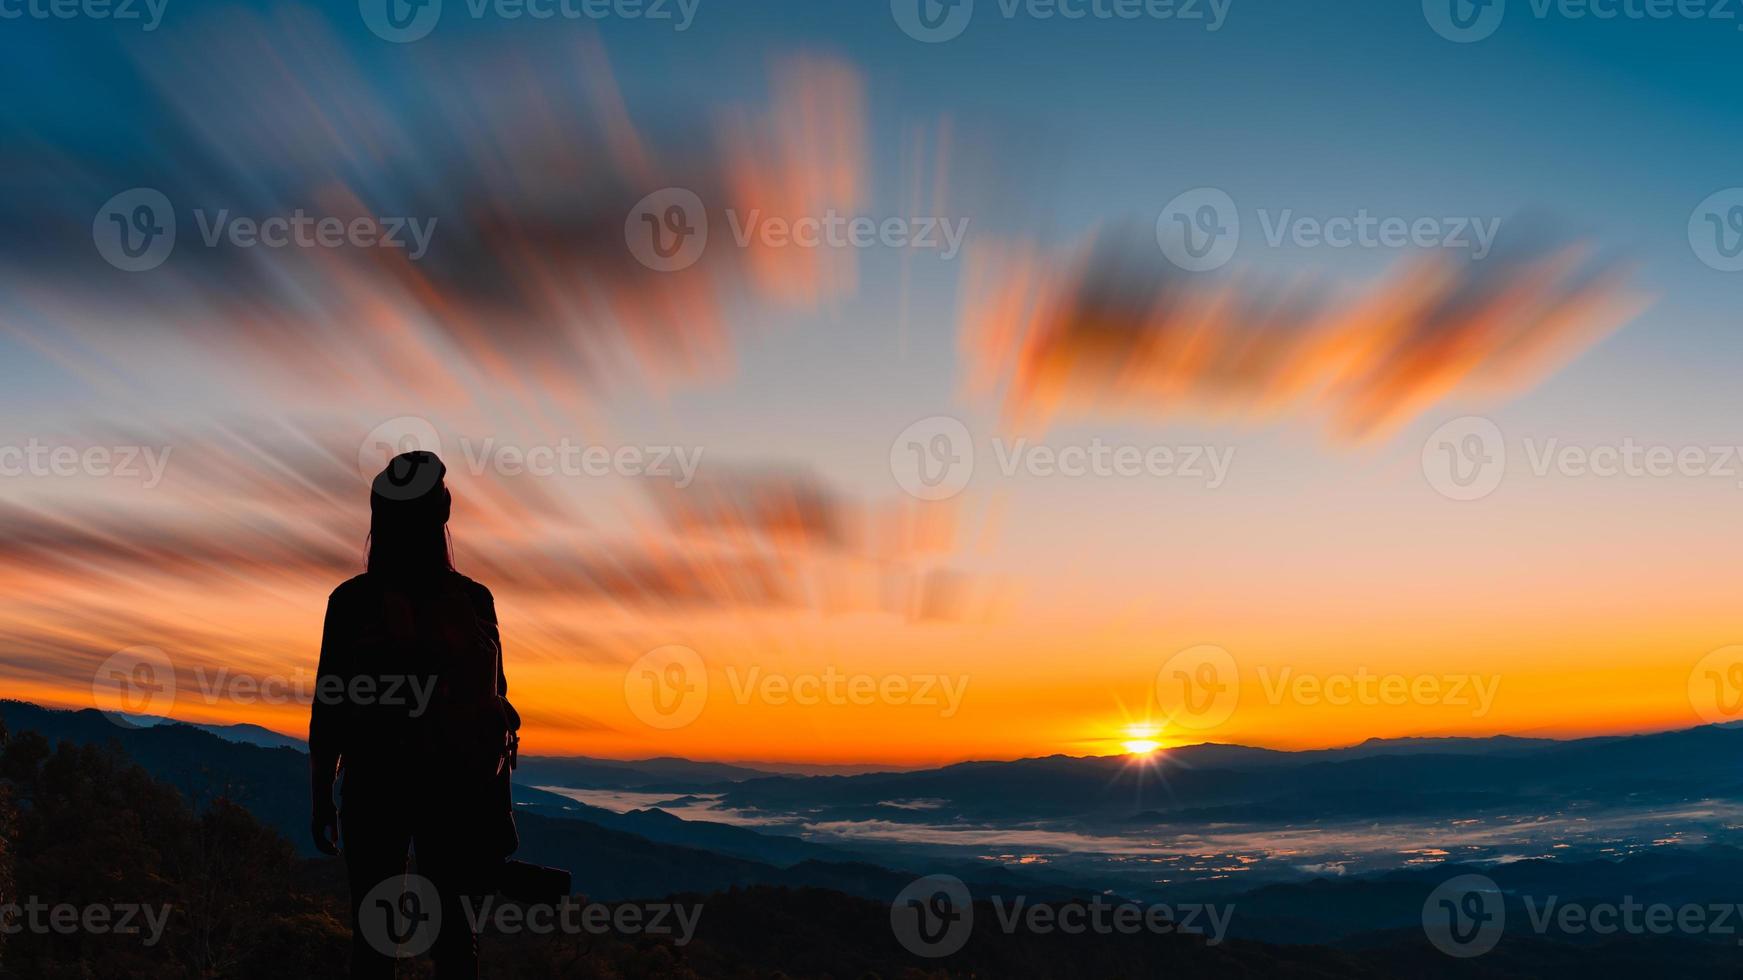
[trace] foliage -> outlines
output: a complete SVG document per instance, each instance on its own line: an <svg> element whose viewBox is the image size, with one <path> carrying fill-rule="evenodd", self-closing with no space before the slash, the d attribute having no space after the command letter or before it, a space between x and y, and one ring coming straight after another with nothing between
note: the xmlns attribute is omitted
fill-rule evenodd
<svg viewBox="0 0 1743 980"><path fill-rule="evenodd" d="M9 976L40 977L132 976L137 977L302 976L328 974L342 967L346 930L334 914L334 896L304 896L289 886L295 862L288 843L230 802L219 800L195 814L175 789L150 777L115 749L62 741L53 748L34 732L22 732L0 749L0 788L16 806L5 838L14 859L15 902L36 901L42 908L31 925L10 936L3 968ZM124 907L138 907L127 921L139 931L125 935L115 929L53 928L50 907L102 908L114 927L120 925ZM316 940L288 950L283 941L287 919L298 919L303 937ZM154 938L149 912L164 926Z"/></svg>

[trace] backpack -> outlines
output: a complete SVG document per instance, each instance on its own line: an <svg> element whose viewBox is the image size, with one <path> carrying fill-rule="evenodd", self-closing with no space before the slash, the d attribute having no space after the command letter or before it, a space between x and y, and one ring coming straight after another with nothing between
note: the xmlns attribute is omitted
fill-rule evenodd
<svg viewBox="0 0 1743 980"><path fill-rule="evenodd" d="M500 636L490 595L481 589L467 597L466 607L472 614L472 629L465 644L447 646L448 650L471 648L485 655L452 674L445 668L430 707L450 734L449 743L463 780L479 782L486 836L493 857L506 858L518 848L518 831L514 822L511 773L518 765L520 716L505 694ZM480 662L488 665L488 677L475 676L475 665Z"/></svg>
<svg viewBox="0 0 1743 980"><path fill-rule="evenodd" d="M517 766L521 718L504 693L501 644L490 593L456 574L444 581L439 589L414 595L389 590L384 597L388 632L401 640L406 672L416 674L436 667L426 704L413 705L399 717L406 737L394 740L393 751L435 762L445 796L475 820L493 858L505 858L518 847L518 832L514 825L511 773Z"/></svg>

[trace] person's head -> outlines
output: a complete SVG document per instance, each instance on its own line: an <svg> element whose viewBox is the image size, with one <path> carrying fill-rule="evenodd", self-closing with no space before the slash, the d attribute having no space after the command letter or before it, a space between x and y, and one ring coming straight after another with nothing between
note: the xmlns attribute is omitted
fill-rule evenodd
<svg viewBox="0 0 1743 980"><path fill-rule="evenodd" d="M395 456L371 484L371 520L367 551L367 570L397 576L417 576L451 570L453 566L446 527L451 507L451 496L444 482L445 466L435 454L419 450Z"/></svg>

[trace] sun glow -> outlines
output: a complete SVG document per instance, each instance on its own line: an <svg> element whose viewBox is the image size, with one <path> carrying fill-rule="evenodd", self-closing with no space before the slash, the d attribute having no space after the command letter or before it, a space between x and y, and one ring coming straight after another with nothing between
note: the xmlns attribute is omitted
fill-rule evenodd
<svg viewBox="0 0 1743 980"><path fill-rule="evenodd" d="M1124 738L1121 743L1122 747L1127 754L1140 757L1150 755L1162 746L1157 739L1159 731L1155 725L1141 723L1127 725L1124 731Z"/></svg>

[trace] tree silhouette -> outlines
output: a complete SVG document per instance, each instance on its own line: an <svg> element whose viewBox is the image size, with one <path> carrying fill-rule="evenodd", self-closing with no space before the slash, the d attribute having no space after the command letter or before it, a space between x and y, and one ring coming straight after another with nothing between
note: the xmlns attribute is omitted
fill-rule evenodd
<svg viewBox="0 0 1743 980"><path fill-rule="evenodd" d="M345 930L332 913L338 900L329 894L305 894L290 884L297 863L288 842L231 802L217 799L195 814L175 789L151 777L114 748L60 742L51 749L43 737L25 731L7 740L0 752L0 790L15 802L2 838L13 861L14 895L48 906L103 907L113 918L124 905L153 909L166 924L161 936L151 937L140 912L135 914L136 934L88 928L25 928L10 938L3 969L7 975L37 977L131 976L135 977L306 976L342 973ZM284 941L288 935L307 940L293 949Z"/></svg>

